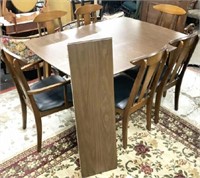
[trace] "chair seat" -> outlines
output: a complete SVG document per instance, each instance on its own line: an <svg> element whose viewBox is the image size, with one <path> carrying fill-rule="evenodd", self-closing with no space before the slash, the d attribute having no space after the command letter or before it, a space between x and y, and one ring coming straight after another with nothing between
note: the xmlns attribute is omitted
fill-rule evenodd
<svg viewBox="0 0 200 178"><path fill-rule="evenodd" d="M128 75L132 78L135 79L139 70L139 66L134 66L136 67L132 67L132 68L125 71L123 72Z"/></svg>
<svg viewBox="0 0 200 178"><path fill-rule="evenodd" d="M123 74L117 75L114 79L114 83L115 99L115 107L122 109L124 109L126 107L131 90L133 86L134 80L132 79L128 76L122 73Z"/></svg>
<svg viewBox="0 0 200 178"><path fill-rule="evenodd" d="M34 98L38 107L40 111L44 111L58 107L63 105L64 103L64 93L63 86L56 88L53 90L48 91L43 93L34 95ZM39 81L31 86L29 87L32 89L37 89L61 82L66 81L62 77L57 75L53 75L43 80ZM67 92L68 102L72 102L72 95L71 86L69 83L67 86Z"/></svg>
<svg viewBox="0 0 200 178"><path fill-rule="evenodd" d="M123 72L132 78L133 79L135 79L137 76L137 74L139 70L139 66L136 66L132 68L125 71ZM167 66L166 64L163 68L163 70L161 74L160 78L158 82L160 83L160 81L162 81L164 75L168 67Z"/></svg>

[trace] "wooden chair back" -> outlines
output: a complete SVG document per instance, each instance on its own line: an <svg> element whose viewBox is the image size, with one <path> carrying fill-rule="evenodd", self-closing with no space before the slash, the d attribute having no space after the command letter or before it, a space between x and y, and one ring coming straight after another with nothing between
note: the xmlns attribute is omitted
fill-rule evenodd
<svg viewBox="0 0 200 178"><path fill-rule="evenodd" d="M175 86L175 110L178 110L178 104L181 86L182 80L183 78L189 62L194 51L199 40L199 37L197 33L193 33L195 34L188 35L185 37L178 39L175 40L169 43L171 45L177 49L175 49L169 52L169 57L167 62L165 66L165 70L162 78L157 90L155 109L155 123L158 123L159 117L159 111L162 95L166 96L166 91L170 88L174 86Z"/></svg>
<svg viewBox="0 0 200 178"><path fill-rule="evenodd" d="M58 11L57 10L53 11L43 12L38 15L34 18L33 22L36 22L38 26L38 31L40 36L44 35L42 34L47 34L47 33L49 34L54 33L57 27L55 24L55 20L59 21L58 22L60 32L61 31L63 31L62 20L61 22L61 17L65 16L68 13L65 11ZM42 33L42 31L43 29L45 33Z"/></svg>
<svg viewBox="0 0 200 178"><path fill-rule="evenodd" d="M16 87L20 100L21 104L23 101L24 103L23 92L21 88L19 83L18 82L17 78L15 74L15 72L13 68L13 58L9 57L11 56L4 52L5 49L1 51L2 54L2 58L4 62L5 63L8 70L10 74L11 75ZM23 128L25 127L25 123L23 121Z"/></svg>
<svg viewBox="0 0 200 178"><path fill-rule="evenodd" d="M21 67L18 61L16 60L21 60L16 58L19 58L12 53L6 49L4 48L2 51L3 58L6 65L11 75L16 87L20 101L22 110L22 128L25 129L27 124L27 120L26 117L27 117L25 113L27 103L29 106L29 107L31 106L28 93L26 92L30 90L30 89L24 76L21 70L20 71ZM15 65L14 62L14 60L15 61ZM32 103L35 104L35 102ZM16 66L15 68L14 65Z"/></svg>
<svg viewBox="0 0 200 178"><path fill-rule="evenodd" d="M177 25L179 17L180 16L185 15L186 13L186 11L182 8L178 6L169 4L157 4L159 5L155 5L152 7L156 10L160 12L160 13L157 19L156 24L157 25L162 26L166 28L173 29L171 30L176 30Z"/></svg>
<svg viewBox="0 0 200 178"><path fill-rule="evenodd" d="M165 74L168 75L169 78L167 80L168 83L173 83L173 81L175 81L180 78L183 78L185 71L193 53L199 40L198 34L197 33L193 33L195 34L192 34L174 41L170 42L170 46L171 45L178 48L177 49L176 51L172 51L169 57L169 68L168 73Z"/></svg>
<svg viewBox="0 0 200 178"><path fill-rule="evenodd" d="M82 24L80 23L82 18L84 19L84 25L87 25L91 23L91 22L95 23L97 21L97 17L96 12L102 9L102 6L98 4L88 4L81 6L78 8L77 8L75 12L77 20L77 25L78 27Z"/></svg>
<svg viewBox="0 0 200 178"><path fill-rule="evenodd" d="M34 105L33 109L34 108L37 108L34 101L33 97L29 96L27 91L31 90L26 79L22 71L21 64L20 66L20 61L21 59L17 56L11 52L4 48L3 51L4 60L11 74L16 86L16 88L18 92L20 99L20 100L23 104L24 102L30 106ZM31 103L33 104L30 104Z"/></svg>
<svg viewBox="0 0 200 178"><path fill-rule="evenodd" d="M146 57L136 62L132 62L133 65L139 66L139 70L138 72L131 91L125 110L129 113L135 112L137 110L146 104L148 105L152 105L152 103L147 100L152 100L157 86L157 83L162 72L165 63L167 58L167 54L165 50L166 49L164 49L159 52ZM149 120L147 120L147 128L149 131L151 127L150 123L152 122Z"/></svg>
<svg viewBox="0 0 200 178"><path fill-rule="evenodd" d="M165 48L158 52L142 58L137 60L137 62L131 61L133 65L138 67L138 71L134 80L131 77L124 73L115 76L115 99L116 113L120 114L122 121L123 148L127 148L127 137L128 123L130 114L140 109L144 106L146 106L146 113L147 129L150 130L151 128L151 115L153 99L157 84L163 69L165 63L167 58L167 53Z"/></svg>

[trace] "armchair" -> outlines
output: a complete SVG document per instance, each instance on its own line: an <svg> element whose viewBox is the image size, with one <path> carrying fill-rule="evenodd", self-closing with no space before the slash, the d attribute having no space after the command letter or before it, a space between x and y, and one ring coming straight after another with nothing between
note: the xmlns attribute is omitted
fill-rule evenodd
<svg viewBox="0 0 200 178"><path fill-rule="evenodd" d="M70 81L65 79L58 75L53 75L47 78L40 80L36 82L31 85L28 84L26 79L22 71L31 65L35 65L36 64L31 64L21 67L19 63L21 59L20 57L14 54L4 47L2 53L3 54L4 60L11 74L16 86L21 104L22 111L23 129L26 129L27 121L27 108L28 106L33 113L35 118L36 127L37 131L37 151L40 152L42 145L42 120L41 118L45 116L68 108L72 106L72 97ZM37 61L38 64L41 61Z"/></svg>

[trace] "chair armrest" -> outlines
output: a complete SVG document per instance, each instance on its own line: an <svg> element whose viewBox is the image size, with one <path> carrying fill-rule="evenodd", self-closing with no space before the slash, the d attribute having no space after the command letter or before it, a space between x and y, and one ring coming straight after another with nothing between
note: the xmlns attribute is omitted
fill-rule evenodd
<svg viewBox="0 0 200 178"><path fill-rule="evenodd" d="M28 69L36 65L38 65L44 61L42 60L37 61L32 63L30 63L21 67L22 72L23 71Z"/></svg>
<svg viewBox="0 0 200 178"><path fill-rule="evenodd" d="M191 23L184 28L184 33L187 34L192 34L193 33L195 28L195 24L193 23Z"/></svg>
<svg viewBox="0 0 200 178"><path fill-rule="evenodd" d="M51 90L55 89L55 88L69 84L71 81L72 80L65 80L67 81L57 83L55 84L44 87L37 89L27 91L28 95L32 95L37 94Z"/></svg>

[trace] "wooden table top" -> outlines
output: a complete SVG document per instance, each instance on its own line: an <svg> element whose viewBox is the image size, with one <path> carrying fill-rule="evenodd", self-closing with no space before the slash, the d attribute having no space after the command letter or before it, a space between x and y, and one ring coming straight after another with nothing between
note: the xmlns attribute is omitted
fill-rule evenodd
<svg viewBox="0 0 200 178"><path fill-rule="evenodd" d="M144 22L130 18L124 17L114 19L100 22L99 22L85 26L60 32L37 38L29 40L25 43L30 49L47 62L63 72L70 75L70 70L68 58L67 44L73 42L112 37L113 43L113 54L114 74L121 72L132 67L130 61L138 58L152 53L158 51L163 47L170 41L186 35L178 32L152 24Z"/></svg>

